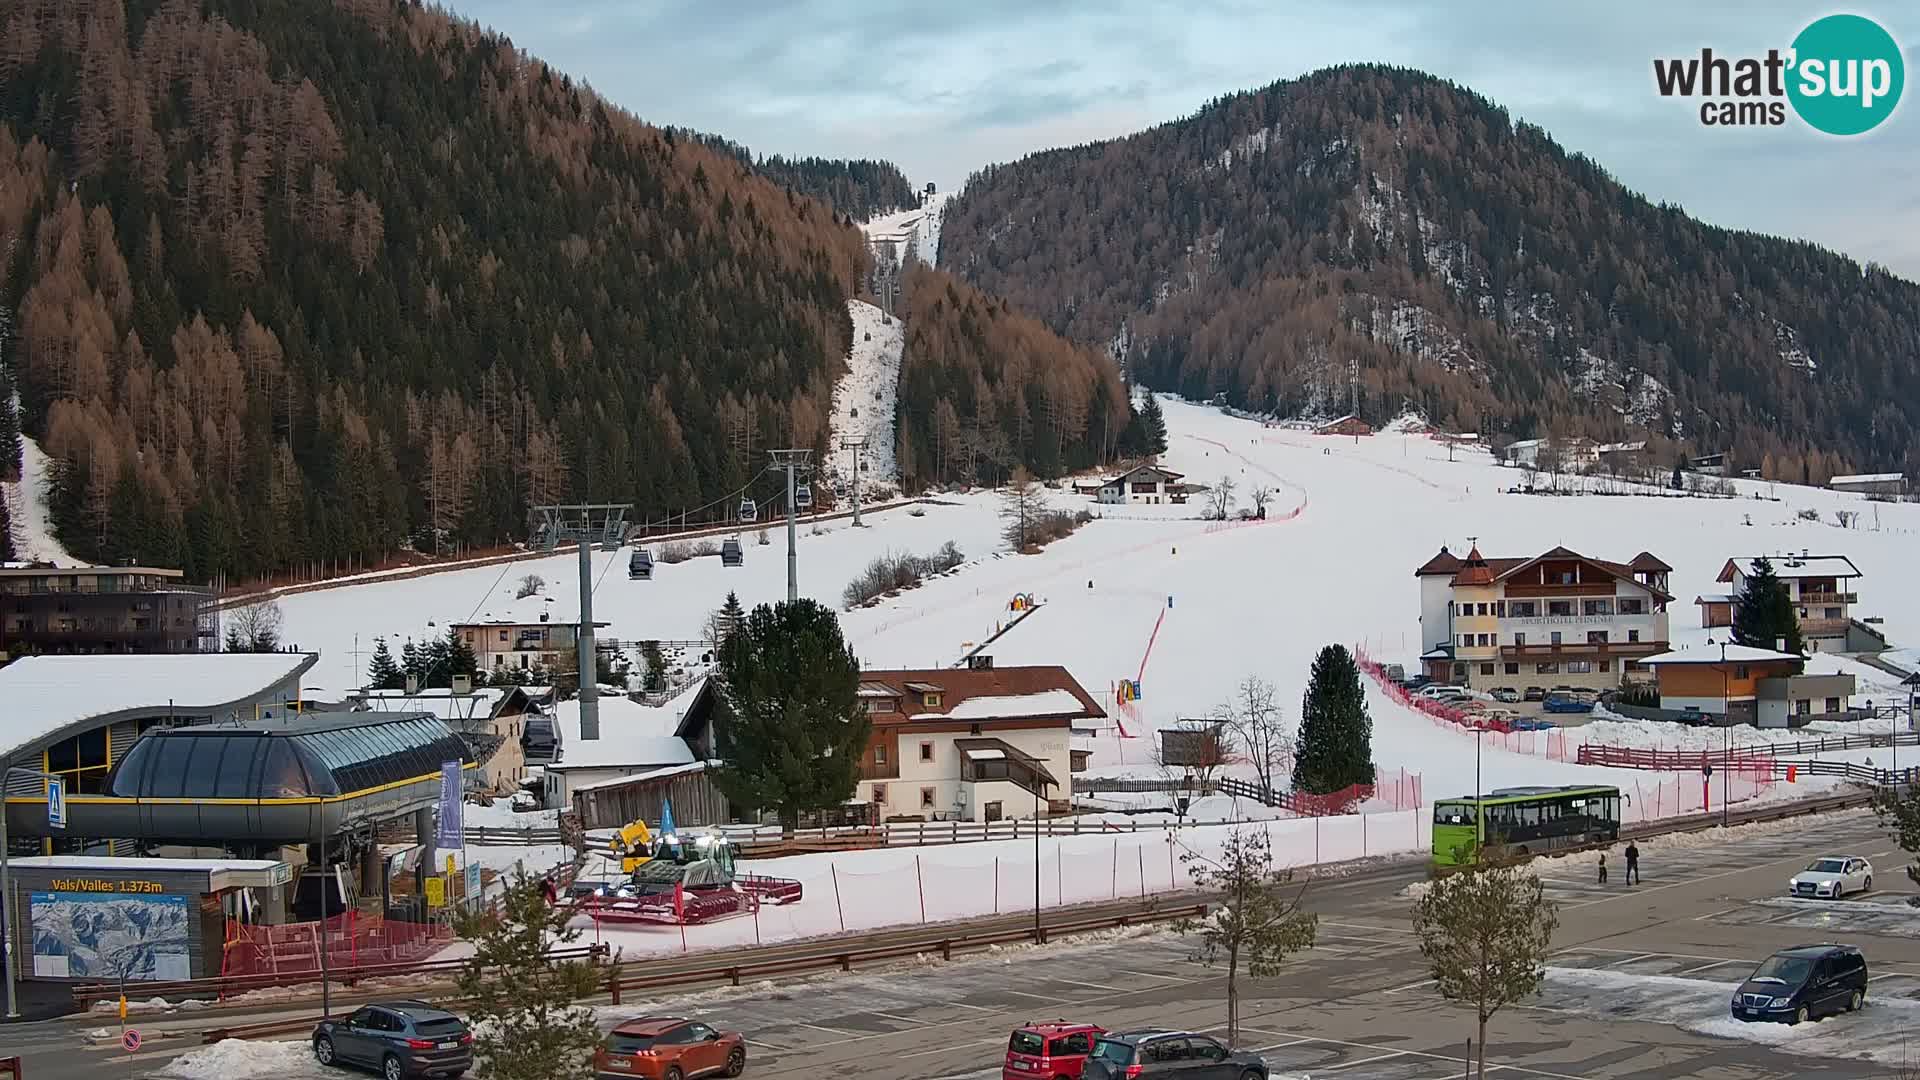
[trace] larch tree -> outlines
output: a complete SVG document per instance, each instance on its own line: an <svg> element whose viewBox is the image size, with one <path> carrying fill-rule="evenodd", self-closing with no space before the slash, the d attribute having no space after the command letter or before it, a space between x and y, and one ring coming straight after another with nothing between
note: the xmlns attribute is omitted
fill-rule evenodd
<svg viewBox="0 0 1920 1080"><path fill-rule="evenodd" d="M1440 996L1473 1008L1477 1022L1475 1045L1476 1075L1485 1078L1486 1023L1504 1007L1539 992L1557 923L1557 906L1545 897L1542 882L1523 866L1494 866L1464 870L1432 879L1414 908L1412 923L1419 945Z"/></svg>
<svg viewBox="0 0 1920 1080"><path fill-rule="evenodd" d="M1176 931L1198 942L1195 959L1208 966L1224 966L1227 1011L1226 1040L1230 1047L1236 1044L1241 1030L1239 980L1243 966L1247 976L1260 980L1280 975L1287 957L1313 946L1317 932L1317 916L1300 905L1301 891L1291 889L1292 870L1274 868L1269 835L1264 827L1240 826L1229 831L1217 856L1190 849L1180 855L1197 890L1219 896L1204 917L1176 921Z"/></svg>

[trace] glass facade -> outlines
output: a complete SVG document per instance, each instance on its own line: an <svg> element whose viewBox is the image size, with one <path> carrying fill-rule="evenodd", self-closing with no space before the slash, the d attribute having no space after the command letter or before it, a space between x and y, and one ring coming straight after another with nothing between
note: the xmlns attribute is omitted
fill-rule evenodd
<svg viewBox="0 0 1920 1080"><path fill-rule="evenodd" d="M355 726L330 726L308 731L264 731L207 726L155 731L140 739L117 764L110 780L111 794L122 797L168 798L290 798L345 795L437 774L443 761L470 758L465 743L437 718L388 719Z"/></svg>

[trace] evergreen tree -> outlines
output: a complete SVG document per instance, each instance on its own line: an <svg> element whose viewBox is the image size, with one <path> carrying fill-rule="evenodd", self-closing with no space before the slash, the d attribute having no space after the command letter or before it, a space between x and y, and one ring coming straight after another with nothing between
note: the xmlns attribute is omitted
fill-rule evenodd
<svg viewBox="0 0 1920 1080"><path fill-rule="evenodd" d="M478 675L478 664L474 649L468 644L457 630L449 628L446 638L446 685L451 685L451 677L455 675L465 675L471 678Z"/></svg>
<svg viewBox="0 0 1920 1080"><path fill-rule="evenodd" d="M19 413L17 405L14 380L10 365L0 362L0 480L14 481L20 479L22 463L22 444ZM5 332L0 329L0 354L5 352ZM0 321L5 319L4 313L0 313Z"/></svg>
<svg viewBox="0 0 1920 1080"><path fill-rule="evenodd" d="M587 1069L601 1036L591 1007L581 1003L596 991L602 972L591 960L557 960L549 954L576 941L583 931L572 924L571 907L547 903L542 879L516 873L493 904L455 910L454 920L459 936L473 948L457 977L481 1063L479 1075L489 1080L545 1080L550 1077L578 1075Z"/></svg>
<svg viewBox="0 0 1920 1080"><path fill-rule="evenodd" d="M9 507L5 499L0 497L0 558L9 561L16 559L16 545Z"/></svg>
<svg viewBox="0 0 1920 1080"><path fill-rule="evenodd" d="M832 610L805 598L793 602L757 606L729 636L721 649L716 676L719 695L715 726L720 756L726 763L714 773L715 782L735 806L775 810L785 831L796 828L801 812L839 805L854 794L872 723L855 697L860 668Z"/></svg>
<svg viewBox="0 0 1920 1080"><path fill-rule="evenodd" d="M1732 629L1733 640L1738 644L1770 650L1779 648L1781 640L1785 641L1785 652L1804 654L1804 644L1798 623L1796 610L1785 584L1777 576L1769 559L1760 556L1754 560L1741 592L1736 599Z"/></svg>
<svg viewBox="0 0 1920 1080"><path fill-rule="evenodd" d="M666 689L665 660L658 641L648 640L641 643L641 656L645 669L643 677L643 689L648 692L658 692Z"/></svg>
<svg viewBox="0 0 1920 1080"><path fill-rule="evenodd" d="M1140 451L1145 456L1157 456L1165 453L1168 445L1166 424L1162 409L1154 395L1149 393L1141 407L1139 413L1142 430L1142 443Z"/></svg>
<svg viewBox="0 0 1920 1080"><path fill-rule="evenodd" d="M745 614L736 593L730 590L720 611L723 636L741 625L745 618Z"/></svg>
<svg viewBox="0 0 1920 1080"><path fill-rule="evenodd" d="M414 678L418 686L426 685L425 678L427 671L427 658L409 637L403 644L401 656L402 686L404 689L406 676Z"/></svg>
<svg viewBox="0 0 1920 1080"><path fill-rule="evenodd" d="M1687 455L1683 452L1679 456L1674 466L1671 478L1671 487L1675 490L1681 490L1684 486L1683 473L1687 467L1688 461Z"/></svg>
<svg viewBox="0 0 1920 1080"><path fill-rule="evenodd" d="M1295 788L1317 794L1329 794L1356 785L1374 783L1374 765L1371 753L1372 722L1366 704L1359 671L1350 653L1340 644L1324 646L1312 664L1309 686L1304 694L1298 751L1293 776Z"/></svg>
<svg viewBox="0 0 1920 1080"><path fill-rule="evenodd" d="M402 689L404 685L404 674L394 658L384 638L378 638L366 676L366 685L368 689L383 690Z"/></svg>

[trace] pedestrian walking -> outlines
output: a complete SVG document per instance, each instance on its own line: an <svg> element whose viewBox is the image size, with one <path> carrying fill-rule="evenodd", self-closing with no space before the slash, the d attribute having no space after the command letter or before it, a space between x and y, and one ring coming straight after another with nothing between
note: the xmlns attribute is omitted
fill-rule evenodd
<svg viewBox="0 0 1920 1080"><path fill-rule="evenodd" d="M1605 851L1599 852L1598 867L1598 884L1605 885L1608 880L1608 874Z"/></svg>
<svg viewBox="0 0 1920 1080"><path fill-rule="evenodd" d="M1627 884L1633 884L1638 883L1640 879L1639 863L1639 851L1636 845L1630 842L1625 851L1625 856L1627 871Z"/></svg>

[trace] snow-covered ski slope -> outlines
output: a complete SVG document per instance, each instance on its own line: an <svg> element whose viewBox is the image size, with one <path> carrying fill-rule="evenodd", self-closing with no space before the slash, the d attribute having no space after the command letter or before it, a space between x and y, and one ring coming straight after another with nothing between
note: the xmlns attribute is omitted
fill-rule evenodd
<svg viewBox="0 0 1920 1080"><path fill-rule="evenodd" d="M904 324L873 305L859 300L847 302L854 327L847 372L836 385L833 396L831 430L835 440L829 454L827 472L836 477L851 479L852 452L838 449L838 439L860 435L868 436L868 448L863 452L867 469L861 480L897 483L895 426L898 388L904 338Z"/></svg>
<svg viewBox="0 0 1920 1080"><path fill-rule="evenodd" d="M1364 643L1382 660L1412 664L1419 650L1416 568L1444 543L1462 552L1474 536L1488 556L1532 556L1559 544L1595 557L1622 561L1646 549L1673 565L1671 631L1678 644L1704 642L1692 597L1724 589L1712 580L1727 557L1807 550L1849 555L1861 569L1862 614L1885 616L1884 629L1897 645L1920 641L1920 577L1910 567L1920 544L1920 504L1880 505L1877 532L1870 504L1850 495L1780 485L1778 500L1516 495L1502 492L1521 476L1470 450L1449 463L1445 447L1421 436L1319 437L1224 416L1212 408L1165 400L1171 443L1165 464L1204 484L1230 475L1243 491L1262 482L1278 489L1266 523L1227 527L1184 518L1201 506L1099 507L1111 514L1035 556L1004 556L992 494L944 497L918 518L901 511L870 515L868 529L800 530L800 591L835 606L849 578L882 552L928 552L951 538L971 561L959 572L842 619L862 662L873 667L950 665L1004 622L1014 593L1031 593L1046 605L988 648L997 664L1062 663L1104 702L1116 680L1141 678L1140 726L1160 726L1213 709L1246 674L1270 678L1295 716L1313 654L1327 642ZM574 556L570 555L286 597L287 640L324 653L313 681L334 690L354 685L354 634L368 651L376 633L398 638L505 604L521 574L537 571L551 584L553 619L568 619ZM749 605L784 597L784 528L775 525L769 547L747 540L745 567L725 570L714 557L658 568L650 583L626 580L626 552L594 554L600 577L594 612L619 639L690 639L731 588ZM1428 799L1473 789L1475 739L1373 696L1377 764L1420 772ZM1489 741L1479 763L1487 786L1532 782L1653 782L1651 774L1595 769L1497 751ZM1151 733L1101 738L1092 761L1097 773L1146 769ZM1811 670L1844 667L1863 677L1860 698L1891 692L1892 678L1846 661L1816 658ZM1843 531L1832 523L1835 508L1863 510L1863 527ZM1675 743L1673 729L1658 727L1636 741ZM1061 489L1048 495L1060 505L1092 506ZM1741 482L1742 493L1767 495L1768 484ZM1616 723L1601 742L1629 741ZM1796 518L1802 507L1819 511L1819 524Z"/></svg>
<svg viewBox="0 0 1920 1080"><path fill-rule="evenodd" d="M937 266L940 232L946 205L951 196L945 192L928 196L920 206L873 218L861 226L871 244L894 243L897 258L903 258L910 249L919 261L929 266Z"/></svg>
<svg viewBox="0 0 1920 1080"><path fill-rule="evenodd" d="M54 536L46 502L45 484L50 461L33 438L22 436L22 478L17 482L0 483L12 524L16 558L25 561L46 561L67 567L87 565L82 560L74 559Z"/></svg>

